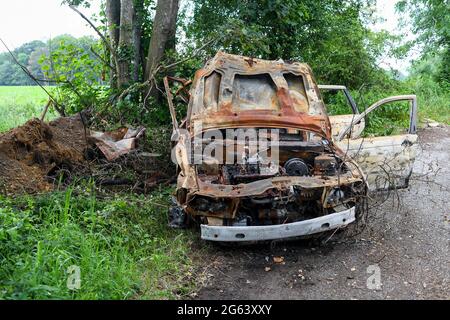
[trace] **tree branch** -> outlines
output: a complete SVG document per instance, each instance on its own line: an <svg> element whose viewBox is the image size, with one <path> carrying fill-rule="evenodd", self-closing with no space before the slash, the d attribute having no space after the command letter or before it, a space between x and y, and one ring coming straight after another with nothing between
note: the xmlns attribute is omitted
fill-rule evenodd
<svg viewBox="0 0 450 320"><path fill-rule="evenodd" d="M105 44L108 48L113 56L116 63L117 65L117 56L116 51L111 44L106 38L94 24L81 12L74 6L73 5L69 5L70 8L78 14L79 14L81 18L85 20L94 30Z"/></svg>
<svg viewBox="0 0 450 320"><path fill-rule="evenodd" d="M98 53L96 52L92 46L91 45L90 50L94 55L98 59L105 65L111 69L114 70L115 68Z"/></svg>
<svg viewBox="0 0 450 320"><path fill-rule="evenodd" d="M173 63L166 66L162 65L157 66L151 73L149 77L145 82L141 83L136 83L125 90L121 94L118 99L119 101L124 99L128 94L134 90L143 88L150 85L154 81L155 77L160 71L170 69L195 57L205 48L214 42L219 40L217 39L212 39L203 45L195 50L192 54L185 58ZM148 95L147 93L146 100L147 99Z"/></svg>

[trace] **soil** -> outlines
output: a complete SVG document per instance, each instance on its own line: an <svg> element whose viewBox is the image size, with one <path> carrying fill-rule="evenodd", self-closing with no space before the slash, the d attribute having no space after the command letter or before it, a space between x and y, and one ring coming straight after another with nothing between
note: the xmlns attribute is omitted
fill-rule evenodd
<svg viewBox="0 0 450 320"><path fill-rule="evenodd" d="M103 189L115 192L122 191L132 192L148 193L161 183L169 183L173 175L173 165L166 159L162 159L156 154L145 152L147 147L145 139L143 145L113 161L108 161L95 144L95 140L89 137L89 131L85 131L81 116L78 114L71 117L63 117L47 123L34 118L23 125L0 135L0 194L10 195L43 193L54 190L56 186L64 187L72 183L77 179L92 179ZM157 141L149 146L158 145ZM153 134L150 141L156 139Z"/></svg>
<svg viewBox="0 0 450 320"><path fill-rule="evenodd" d="M416 161L409 189L392 193L384 203L372 203L368 225L363 234L335 242L332 238L328 243L319 245L313 242L297 241L224 248L216 245L202 243L207 247L212 247L203 258L203 267L208 279L207 284L193 297L199 299L334 299L450 299L450 239L449 224L450 206L448 202L450 194L450 166L450 127L426 128L418 133L421 150ZM381 287L376 288L367 285L373 272L374 265L380 272Z"/></svg>
<svg viewBox="0 0 450 320"><path fill-rule="evenodd" d="M52 190L57 176L57 172L70 171L85 162L84 153L87 146L83 124L79 115L71 117L60 118L47 124L37 119L30 120L22 126L15 128L10 131L0 135L0 193L11 194L44 192Z"/></svg>

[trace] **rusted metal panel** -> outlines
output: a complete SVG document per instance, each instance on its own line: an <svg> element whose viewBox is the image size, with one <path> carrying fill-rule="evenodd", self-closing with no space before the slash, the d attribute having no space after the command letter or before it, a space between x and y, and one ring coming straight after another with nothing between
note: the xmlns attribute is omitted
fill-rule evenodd
<svg viewBox="0 0 450 320"><path fill-rule="evenodd" d="M314 189L330 187L338 185L347 185L353 183L363 181L359 178L350 176L344 177L327 177L326 179L318 177L310 177L306 176L302 177L288 177L276 177L268 179L259 180L251 183L235 185L222 185L200 182L199 185L199 190L194 193L199 195L222 198L235 198L261 195L271 189L280 190L288 190L291 186L296 186L302 189Z"/></svg>
<svg viewBox="0 0 450 320"><path fill-rule="evenodd" d="M242 127L256 127L261 126L295 128L313 131L325 137L331 138L331 126L322 101L318 97L318 89L310 69L306 64L296 63L289 64L282 61L275 62L258 59L251 59L219 52L205 67L197 72L193 82L193 87L191 93L193 97L189 104L187 125L193 135L199 134L195 131L194 121L202 121L202 130ZM276 87L276 99L272 100L272 104L263 109L244 110L233 103L233 83L236 75L244 76L261 75L269 75ZM299 112L295 110L294 103L285 77L288 73L303 78L308 105L307 112ZM205 77L214 72L219 73L222 77L219 90L217 108L212 108L204 105L205 85ZM206 94L214 89L207 88Z"/></svg>

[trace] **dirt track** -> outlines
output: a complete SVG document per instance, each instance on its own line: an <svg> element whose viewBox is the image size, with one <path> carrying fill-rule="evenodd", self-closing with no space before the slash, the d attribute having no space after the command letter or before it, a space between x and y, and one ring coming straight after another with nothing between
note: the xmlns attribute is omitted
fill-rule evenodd
<svg viewBox="0 0 450 320"><path fill-rule="evenodd" d="M395 195L382 205L371 210L369 226L363 234L343 242L335 243L329 242L323 246L317 247L303 241L278 243L272 246L264 245L225 249L214 246L204 261L210 261L205 268L210 277L207 286L200 290L197 299L450 299L450 229L449 224L450 206L448 202L450 195L450 147L450 127L425 129L419 132L419 138L422 149L416 162L410 189L397 192L401 202L397 201ZM368 265L378 265L381 273L381 290L367 289L367 280L370 275L367 271ZM272 257L284 257L284 264L275 264Z"/></svg>

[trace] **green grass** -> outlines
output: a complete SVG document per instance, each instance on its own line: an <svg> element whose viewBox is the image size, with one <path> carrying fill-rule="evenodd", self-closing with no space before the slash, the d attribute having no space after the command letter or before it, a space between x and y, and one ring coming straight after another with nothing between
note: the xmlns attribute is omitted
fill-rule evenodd
<svg viewBox="0 0 450 320"><path fill-rule="evenodd" d="M450 84L447 84L447 87L443 87L437 86L435 82L430 78L423 78L419 79L411 79L407 84L418 97L419 118L423 120L428 119L432 119L438 122L450 125Z"/></svg>
<svg viewBox="0 0 450 320"><path fill-rule="evenodd" d="M192 262L189 255L193 234L188 231L175 231L167 227L167 207L170 190L162 189L147 197L131 195L106 197L97 195L92 185L82 183L76 187L60 192L37 196L23 196L13 199L0 196L0 299L172 299L188 294L194 287L192 275ZM67 285L69 266L79 266L81 273L81 286L79 290L70 290Z"/></svg>
<svg viewBox="0 0 450 320"><path fill-rule="evenodd" d="M0 86L0 133L23 124L28 120L32 118L41 116L48 98L45 92L40 87L34 86ZM45 120L49 120L55 117L53 110L49 110Z"/></svg>

